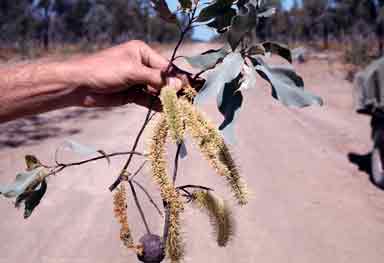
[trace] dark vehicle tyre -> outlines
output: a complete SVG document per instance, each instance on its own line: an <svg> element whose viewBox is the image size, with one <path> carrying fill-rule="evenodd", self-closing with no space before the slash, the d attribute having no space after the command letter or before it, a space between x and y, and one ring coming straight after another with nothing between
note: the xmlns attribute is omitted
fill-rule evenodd
<svg viewBox="0 0 384 263"><path fill-rule="evenodd" d="M383 189L384 189L384 178L383 163L382 156L380 152L380 149L376 146L375 146L372 152L371 160L372 174L372 179L373 183Z"/></svg>
<svg viewBox="0 0 384 263"><path fill-rule="evenodd" d="M384 189L384 132L383 121L382 119L379 123L377 120L375 121L376 125L373 125L373 140L374 144L371 157L371 167L372 171L371 178L374 184L381 188L382 189Z"/></svg>

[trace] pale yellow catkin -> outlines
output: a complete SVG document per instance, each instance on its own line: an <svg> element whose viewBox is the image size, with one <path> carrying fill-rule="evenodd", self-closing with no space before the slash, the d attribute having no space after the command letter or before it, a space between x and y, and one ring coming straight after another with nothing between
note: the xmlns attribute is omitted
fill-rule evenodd
<svg viewBox="0 0 384 263"><path fill-rule="evenodd" d="M121 183L114 194L113 198L114 212L115 218L117 219L121 226L120 231L120 238L125 246L128 248L134 248L134 243L129 226L128 222L127 213L126 189L123 183Z"/></svg>
<svg viewBox="0 0 384 263"><path fill-rule="evenodd" d="M239 173L238 168L232 157L230 152L217 128L212 124L186 100L179 100L179 104L182 112L184 114L184 118L187 129L195 140L201 151L205 157L218 174L225 177L235 197L240 205L245 205L247 202L247 193L246 186Z"/></svg>
<svg viewBox="0 0 384 263"><path fill-rule="evenodd" d="M160 96L161 101L168 125L170 131L171 137L175 143L179 144L183 141L184 135L184 126L182 116L178 102L177 94L175 89L169 86L166 86L162 88Z"/></svg>
<svg viewBox="0 0 384 263"><path fill-rule="evenodd" d="M166 242L166 248L167 256L175 263L179 262L181 260L184 253L184 245L180 229L180 215L183 210L183 203L182 203L178 192L173 185L170 178L167 173L167 163L165 157L166 140L169 126L163 113L154 127L153 133L149 147L149 152L148 157L151 163L152 175L155 181L159 186L162 199L169 205L170 218L169 225L168 238Z"/></svg>
<svg viewBox="0 0 384 263"><path fill-rule="evenodd" d="M209 217L212 226L216 235L216 240L219 246L223 247L227 245L230 239L234 233L234 221L230 210L226 203L222 200L214 196L211 192L207 191L197 191L193 193L193 203L199 208L207 213Z"/></svg>

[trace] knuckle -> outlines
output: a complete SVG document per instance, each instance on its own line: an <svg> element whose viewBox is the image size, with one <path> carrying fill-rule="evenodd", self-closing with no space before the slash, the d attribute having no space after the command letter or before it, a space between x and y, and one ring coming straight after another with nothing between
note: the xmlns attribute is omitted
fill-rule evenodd
<svg viewBox="0 0 384 263"><path fill-rule="evenodd" d="M133 40L129 42L131 43L130 44L139 46L143 46L146 45L145 42L144 42L141 40Z"/></svg>

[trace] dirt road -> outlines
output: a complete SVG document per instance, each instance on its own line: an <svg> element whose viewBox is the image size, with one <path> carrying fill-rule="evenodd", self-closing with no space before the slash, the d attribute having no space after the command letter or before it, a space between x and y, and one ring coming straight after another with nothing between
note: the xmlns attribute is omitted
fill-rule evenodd
<svg viewBox="0 0 384 263"><path fill-rule="evenodd" d="M369 182L368 175L348 160L348 153L354 153L356 158L367 153L371 145L369 119L353 112L351 86L344 78L345 74L338 63L329 64L324 60L310 60L306 63L295 66L306 82L306 86L324 98L326 106L301 109L287 109L269 97L269 87L260 80L258 89L247 91L245 106L237 126L238 142L234 152L251 192L250 204L244 208L233 208L237 220L236 235L226 249L217 248L206 216L190 208L186 209L183 219L187 251L185 262L236 262L240 263L261 262L324 263L360 262L378 263L384 261L384 193ZM107 162L92 163L82 167L72 168L49 180L47 196L28 221L22 220L22 211L14 209L11 200L0 199L0 263L20 262L45 263L102 263L135 262L135 256L125 250L118 239L119 227L113 217L111 195L107 188L118 173L125 159L116 157L108 168ZM23 155L33 153L50 163L55 149L64 139L68 138L103 149L108 152L125 150L129 148L144 116L144 110L133 105L110 111L91 111L67 110L48 114L36 118L7 124L0 126L0 182L12 181L16 173L24 168ZM180 184L187 182L202 184L215 188L217 193L231 200L231 196L221 178L215 175L197 151L190 147L188 159L181 162ZM144 230L133 203L129 202L129 220L137 238ZM145 200L144 207L148 213L152 232L160 232L162 220ZM149 174L146 170L138 179L155 191ZM188 48L191 53L201 51L201 46ZM205 111L212 112L212 107L206 107Z"/></svg>

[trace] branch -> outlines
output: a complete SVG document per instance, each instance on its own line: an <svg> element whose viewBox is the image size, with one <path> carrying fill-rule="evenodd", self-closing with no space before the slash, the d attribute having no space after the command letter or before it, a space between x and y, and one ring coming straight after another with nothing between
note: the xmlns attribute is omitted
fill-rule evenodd
<svg viewBox="0 0 384 263"><path fill-rule="evenodd" d="M186 34L190 31L194 22L195 16L197 9L197 4L194 8L190 17L187 25L184 30L181 31L181 34L179 39L174 49L170 59L170 63L169 64L166 72L169 72L170 69L174 60L175 60L177 52L182 43L185 38Z"/></svg>
<svg viewBox="0 0 384 263"><path fill-rule="evenodd" d="M197 185L182 185L184 186L180 186L175 189L185 190L187 188L191 188L200 189L208 191L212 191L214 190L208 187Z"/></svg>
<svg viewBox="0 0 384 263"><path fill-rule="evenodd" d="M154 99L152 98L151 97L150 105L146 117L142 126L136 138L132 148L132 152L134 152L135 151L137 147L141 137L148 123L154 115L151 116L153 103L154 103ZM111 192L121 183L123 175L125 174L128 167L132 160L133 156L133 154L131 154L128 158L119 176L116 180L109 188L109 189Z"/></svg>
<svg viewBox="0 0 384 263"><path fill-rule="evenodd" d="M163 238L164 242L167 242L168 236L169 227L170 217L170 213L169 204L165 202L164 201L165 213L165 221L163 233ZM175 156L174 162L173 179L173 185L175 185L178 169L178 163L181 149L182 143L179 143L177 149Z"/></svg>
<svg viewBox="0 0 384 263"><path fill-rule="evenodd" d="M96 157L78 162L68 163L61 163L57 162L57 167L62 167L66 168L72 166L76 166L102 159L106 159L111 157L125 155L133 155L144 156L144 154L139 152L131 151L127 152L118 152L110 154L108 154Z"/></svg>
<svg viewBox="0 0 384 263"><path fill-rule="evenodd" d="M149 200L155 208L161 217L162 215L163 217L163 214L158 206L154 201L152 197L151 197L149 193L145 188L145 187L140 184L140 183L135 180L131 179L131 181L137 185L145 194Z"/></svg>
<svg viewBox="0 0 384 263"><path fill-rule="evenodd" d="M173 185L174 185L176 180L178 169L178 163L181 149L182 145L182 143L179 143L177 146L177 150L175 156L174 163L173 180Z"/></svg>
<svg viewBox="0 0 384 263"><path fill-rule="evenodd" d="M133 181L128 181L134 198L134 200L138 209L144 225L148 234L151 234L149 227L147 222L143 211L138 199L134 186L132 182Z"/></svg>

